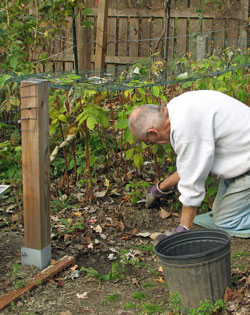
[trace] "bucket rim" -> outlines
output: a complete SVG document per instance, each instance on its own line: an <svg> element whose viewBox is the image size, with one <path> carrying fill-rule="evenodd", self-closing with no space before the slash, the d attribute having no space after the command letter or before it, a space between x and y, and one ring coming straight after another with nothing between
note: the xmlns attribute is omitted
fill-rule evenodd
<svg viewBox="0 0 250 315"><path fill-rule="evenodd" d="M193 259L202 258L202 257L211 255L219 251L222 251L226 249L230 244L232 238L227 232L223 230L213 229L195 229L186 232L174 234L169 236L166 238L160 241L155 247L155 252L159 258L161 258L165 260L180 260L180 261L188 259ZM204 240L204 237L211 233L217 233L217 237L214 235L209 237L210 240L216 239L221 241L225 241L223 245L200 253L177 256L171 256L162 254L159 250L159 248L163 246L164 243L171 241L174 239L177 239L176 243L171 245L176 245L184 241L200 240ZM197 232L204 234L191 238L187 239L187 236L194 234L197 234ZM226 239L218 238L219 235L223 235L228 238ZM182 236L186 236L184 240L179 240L178 242L178 238L182 238Z"/></svg>

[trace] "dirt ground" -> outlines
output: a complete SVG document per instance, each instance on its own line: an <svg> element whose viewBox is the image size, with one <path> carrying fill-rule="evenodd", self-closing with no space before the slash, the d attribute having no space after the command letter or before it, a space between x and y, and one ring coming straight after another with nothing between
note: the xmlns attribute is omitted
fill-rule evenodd
<svg viewBox="0 0 250 315"><path fill-rule="evenodd" d="M84 206L65 204L58 212L52 211L51 217L52 229L52 262L67 255L75 257L77 266L59 273L55 278L45 284L41 285L2 311L2 314L57 314L61 315L80 314L101 314L105 315L116 314L177 314L169 304L169 291L159 262L155 254L150 234L167 230L177 226L179 221L179 213L167 213L167 218L163 219L160 214L162 212L158 203L153 209L145 209L143 204L132 205L128 202L123 202L122 197L118 196ZM23 223L22 213L17 206L9 204L4 199L0 206L0 298L10 291L15 290L29 283L30 279L40 272L36 267L21 265L20 249L23 244ZM232 290L223 314L244 315L249 314L250 306L250 252L249 239L232 238L231 246ZM168 212L168 205L163 203L160 207Z"/></svg>

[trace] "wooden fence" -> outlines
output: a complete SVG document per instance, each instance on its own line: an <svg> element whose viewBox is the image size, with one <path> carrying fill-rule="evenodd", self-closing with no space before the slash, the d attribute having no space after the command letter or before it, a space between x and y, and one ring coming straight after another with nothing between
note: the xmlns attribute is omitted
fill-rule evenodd
<svg viewBox="0 0 250 315"><path fill-rule="evenodd" d="M249 29L248 23L249 0L221 0L222 6L216 6L219 2L213 1L209 4L204 0L174 0L170 1L156 0L89 0L89 6L93 9L93 13L87 19L93 22L93 27L89 30L83 30L80 26L80 18L77 29L78 61L79 69L96 69L105 67L109 70L122 69L144 57L148 57L154 53L159 51L159 56L170 61L177 57L181 57L188 53L192 58L197 58L197 49L203 54L212 54L215 50L227 47L238 48L246 48ZM75 58L71 47L73 42L70 29L62 47L66 52L57 58L57 70L73 70ZM197 43L197 38L201 39L204 44L202 48Z"/></svg>

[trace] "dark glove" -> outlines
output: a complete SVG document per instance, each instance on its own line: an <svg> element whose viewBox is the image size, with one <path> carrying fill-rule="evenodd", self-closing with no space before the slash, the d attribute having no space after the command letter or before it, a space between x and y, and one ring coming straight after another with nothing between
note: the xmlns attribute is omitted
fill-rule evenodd
<svg viewBox="0 0 250 315"><path fill-rule="evenodd" d="M172 193L172 189L171 191L164 192L159 189L159 185L163 180L158 183L152 186L148 191L146 195L146 208L150 208L154 201L162 197L171 193Z"/></svg>
<svg viewBox="0 0 250 315"><path fill-rule="evenodd" d="M179 225L177 228L171 231L167 231L164 233L158 235L154 241L154 245L156 245L162 240L170 236L178 233L182 233L190 230L185 227L186 226Z"/></svg>

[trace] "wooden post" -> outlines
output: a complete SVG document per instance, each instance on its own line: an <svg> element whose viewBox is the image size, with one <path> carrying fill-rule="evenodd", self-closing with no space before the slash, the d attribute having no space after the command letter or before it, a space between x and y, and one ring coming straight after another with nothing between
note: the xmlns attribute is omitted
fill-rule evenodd
<svg viewBox="0 0 250 315"><path fill-rule="evenodd" d="M240 27L240 33L239 37L240 41L240 46L243 50L247 48L247 41L249 24L248 19L248 15L249 5L250 5L248 0L241 0L241 24L247 25L243 27Z"/></svg>
<svg viewBox="0 0 250 315"><path fill-rule="evenodd" d="M109 0L101 0L103 1L98 1L97 22L96 44L95 57L95 69L103 69L105 65L106 44L107 34L107 28L108 12Z"/></svg>
<svg viewBox="0 0 250 315"><path fill-rule="evenodd" d="M82 70L90 70L91 68L91 48L90 29L82 26L83 21L81 12L79 12L76 18L76 26L77 40L78 60L78 69L81 73Z"/></svg>
<svg viewBox="0 0 250 315"><path fill-rule="evenodd" d="M22 161L23 183L23 197L24 219L24 245L26 246L21 249L22 261L23 264L34 265L41 269L43 269L48 266L51 256L50 231L49 194L49 125L48 102L48 82L41 80L28 80L21 82L21 118L22 140Z"/></svg>

